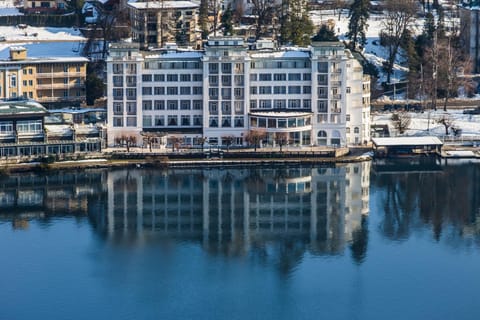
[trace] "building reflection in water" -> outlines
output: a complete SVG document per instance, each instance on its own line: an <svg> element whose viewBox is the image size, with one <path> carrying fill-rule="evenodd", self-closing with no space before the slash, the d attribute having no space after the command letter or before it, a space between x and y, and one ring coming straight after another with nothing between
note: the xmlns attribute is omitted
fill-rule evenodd
<svg viewBox="0 0 480 320"><path fill-rule="evenodd" d="M306 251L318 255L342 254L347 245L351 245L353 257L360 263L365 255L368 234L365 221L369 211L369 188L370 162L364 162L344 166L327 168L292 167L194 170L169 170L160 175L158 171L138 170L121 170L109 171L106 178L107 192L107 213L96 217L97 227L109 238L119 241L146 241L153 237L198 241L208 253L232 256L241 256L249 254L267 262L272 259L286 270L296 264Z"/></svg>

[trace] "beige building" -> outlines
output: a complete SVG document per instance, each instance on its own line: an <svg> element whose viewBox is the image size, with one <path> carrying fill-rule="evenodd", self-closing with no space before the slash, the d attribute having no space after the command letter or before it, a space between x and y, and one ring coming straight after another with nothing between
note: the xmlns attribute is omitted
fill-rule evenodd
<svg viewBox="0 0 480 320"><path fill-rule="evenodd" d="M64 102L68 102L74 104L82 102L86 99L85 83L86 77L86 67L88 59L81 57L64 57L36 58L27 56L27 50L23 47L10 47L10 55L8 59L0 60L0 99L7 99L21 97L28 99L32 99L44 104Z"/></svg>

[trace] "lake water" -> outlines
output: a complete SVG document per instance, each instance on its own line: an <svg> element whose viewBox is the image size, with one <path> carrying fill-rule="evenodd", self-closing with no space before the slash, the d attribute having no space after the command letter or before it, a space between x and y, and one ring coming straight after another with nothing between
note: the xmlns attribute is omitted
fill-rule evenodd
<svg viewBox="0 0 480 320"><path fill-rule="evenodd" d="M480 163L407 162L375 163L367 162L335 166L277 166L193 169L130 169L69 171L46 174L18 174L0 178L0 319L455 319L479 319L480 261Z"/></svg>

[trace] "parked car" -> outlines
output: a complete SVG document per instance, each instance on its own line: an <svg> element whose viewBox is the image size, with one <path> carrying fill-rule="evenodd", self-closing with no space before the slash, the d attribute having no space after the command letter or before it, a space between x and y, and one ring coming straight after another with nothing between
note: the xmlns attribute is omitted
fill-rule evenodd
<svg viewBox="0 0 480 320"><path fill-rule="evenodd" d="M6 41L6 37L4 36L0 36L0 42L2 42Z"/></svg>
<svg viewBox="0 0 480 320"><path fill-rule="evenodd" d="M468 114L475 115L480 114L480 106L473 109L467 109L463 111L463 114Z"/></svg>

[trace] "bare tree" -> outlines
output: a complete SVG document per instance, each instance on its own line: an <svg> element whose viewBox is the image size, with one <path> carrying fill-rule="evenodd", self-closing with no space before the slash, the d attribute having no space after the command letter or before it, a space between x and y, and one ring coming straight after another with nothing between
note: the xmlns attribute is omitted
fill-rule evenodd
<svg viewBox="0 0 480 320"><path fill-rule="evenodd" d="M401 43L404 36L414 19L417 12L416 0L385 0L385 18L383 22L383 28L381 36L383 37L387 48L388 54L387 60L385 64L385 69L387 73L387 83L390 83L392 73L395 60Z"/></svg>
<svg viewBox="0 0 480 320"><path fill-rule="evenodd" d="M126 151L129 152L131 147L135 146L137 142L137 138L136 137L132 135L122 134L122 135L115 138L115 144L126 147Z"/></svg>
<svg viewBox="0 0 480 320"><path fill-rule="evenodd" d="M256 18L255 27L255 35L257 39L266 33L269 26L273 25L273 20L277 7L274 0L252 0L252 6L253 4L252 13Z"/></svg>
<svg viewBox="0 0 480 320"><path fill-rule="evenodd" d="M275 134L275 142L280 148L280 152L282 152L282 147L287 144L288 144L288 137L289 139L288 133L284 132L278 132L276 133Z"/></svg>
<svg viewBox="0 0 480 320"><path fill-rule="evenodd" d="M169 138L172 148L172 152L175 152L175 148L178 152L180 150L180 146L183 142L183 138L181 138L176 136L173 136L169 137Z"/></svg>
<svg viewBox="0 0 480 320"><path fill-rule="evenodd" d="M256 153L257 149L257 148L262 140L266 137L266 133L265 130L255 129L251 129L245 136L245 142L246 140L249 144L254 146L254 150Z"/></svg>
<svg viewBox="0 0 480 320"><path fill-rule="evenodd" d="M409 128L411 121L411 117L409 113L405 112L397 112L392 114L391 119L393 125L396 130L401 134L402 134Z"/></svg>
<svg viewBox="0 0 480 320"><path fill-rule="evenodd" d="M224 143L227 147L227 152L229 152L229 149L230 147L233 143L235 139L236 138L232 135L221 136L222 141L222 145Z"/></svg>
<svg viewBox="0 0 480 320"><path fill-rule="evenodd" d="M460 49L453 47L451 38L449 36L442 47L439 51L441 63L438 69L439 77L439 87L444 93L444 99L443 108L446 112L448 99L456 95L458 88L463 86L468 87L472 79L464 77L464 73L470 73L472 64L469 58L462 53Z"/></svg>
<svg viewBox="0 0 480 320"><path fill-rule="evenodd" d="M453 127L454 125L454 120L450 114L445 113L440 116L435 120L436 122L437 123L443 125L445 129L445 135L448 135L449 133L449 128Z"/></svg>

